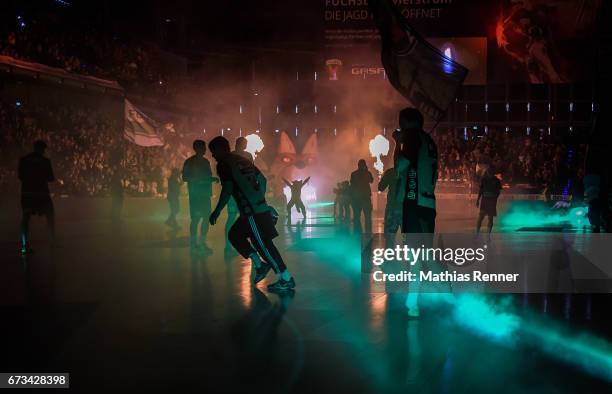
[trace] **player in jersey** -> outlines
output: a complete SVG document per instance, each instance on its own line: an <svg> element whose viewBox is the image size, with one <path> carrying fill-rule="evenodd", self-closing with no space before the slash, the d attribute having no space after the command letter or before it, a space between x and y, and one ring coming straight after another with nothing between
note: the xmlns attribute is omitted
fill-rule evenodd
<svg viewBox="0 0 612 394"><path fill-rule="evenodd" d="M299 213L300 211L305 219L306 215L306 209L301 197L302 188L307 184L310 179L310 176L303 181L297 180L290 182L283 178L284 183L290 188L291 193L291 197L287 205L287 215L289 219L291 215L291 210L294 205Z"/></svg>
<svg viewBox="0 0 612 394"><path fill-rule="evenodd" d="M191 248L194 250L199 250L209 253L213 251L206 245L206 238L208 231L208 224L206 217L210 215L211 209L212 183L218 180L212 176L211 166L209 162L204 156L206 152L206 145L204 141L200 140L195 140L193 144L194 155L185 160L182 172L182 180L187 183L188 188L190 212L191 219L190 226L190 236ZM200 227L200 233L201 243L198 243L198 227Z"/></svg>
<svg viewBox="0 0 612 394"><path fill-rule="evenodd" d="M42 215L46 217L50 236L52 241L55 242L55 221L54 208L49 189L48 183L55 181L53 172L51 162L45 155L45 151L47 147L46 142L39 140L34 143L34 148L33 152L21 158L19 162L18 171L18 176L21 183L21 199L22 211L21 234L21 253L25 255L31 252L29 240L29 226L31 215Z"/></svg>
<svg viewBox="0 0 612 394"><path fill-rule="evenodd" d="M227 205L227 219L225 227L226 240L225 247L225 254L230 253L232 250L231 244L228 237L230 228L234 223L238 214L238 209L234 199L230 199ZM235 142L235 147L233 152L232 152L253 162L253 155L246 151L247 147L247 139L244 137L238 137Z"/></svg>
<svg viewBox="0 0 612 394"><path fill-rule="evenodd" d="M501 182L495 175L494 171L489 165L481 181L478 196L476 202L476 207L481 209L480 210L476 225L476 234L480 233L482 223L485 216L488 217L488 233L491 234L493 226L494 218L497 214L497 201L502 187Z"/></svg>
<svg viewBox="0 0 612 394"><path fill-rule="evenodd" d="M222 189L218 203L209 218L211 225L215 224L221 212L231 198L235 199L239 212L239 217L229 230L228 238L236 250L245 258L250 258L252 263L251 279L254 285L263 280L271 268L278 276L278 280L267 287L271 291L289 291L295 288L295 281L290 273L273 241L278 235L275 225L278 216L275 210L267 204L265 199L266 187L266 179L256 166L250 160L231 152L228 140L220 136L210 141L209 148L217 163L217 173L221 181Z"/></svg>
<svg viewBox="0 0 612 394"><path fill-rule="evenodd" d="M233 153L248 159L253 162L254 160L253 155L247 151L246 151L248 143L248 140L244 137L238 137L235 142L235 148Z"/></svg>

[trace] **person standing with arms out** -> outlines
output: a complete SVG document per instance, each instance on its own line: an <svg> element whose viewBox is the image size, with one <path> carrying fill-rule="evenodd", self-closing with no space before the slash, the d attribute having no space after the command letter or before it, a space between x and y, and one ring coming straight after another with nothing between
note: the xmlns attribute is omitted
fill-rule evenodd
<svg viewBox="0 0 612 394"><path fill-rule="evenodd" d="M398 174L397 196L402 205L402 233L422 234L422 243L429 248L433 243L433 234L435 230L436 207L435 194L435 189L438 173L438 161L437 148L434 141L423 129L424 120L423 116L417 109L408 107L402 110L399 115L400 130L396 130L393 134L395 142L394 158L395 168ZM411 288L406 301L409 316L419 317L418 296L421 283L417 281L410 284ZM425 268L420 263L410 266L417 270ZM420 273L416 272L417 278Z"/></svg>
<svg viewBox="0 0 612 394"><path fill-rule="evenodd" d="M354 231L360 233L362 228L361 225L361 214L363 211L365 226L365 232L369 234L372 232L372 212L371 189L370 184L373 183L373 176L368 170L367 165L365 160L362 159L358 161L358 168L351 174L350 181L350 185L352 200L354 227Z"/></svg>
<svg viewBox="0 0 612 394"><path fill-rule="evenodd" d="M206 244L206 237L208 230L208 223L207 219L211 211L212 183L217 180L212 176L210 162L204 157L206 150L206 143L201 140L194 140L193 147L195 154L187 159L184 163L182 174L183 181L187 183L188 187L190 214L191 219L190 226L190 232L191 248L194 250L202 250L208 253L212 251ZM201 243L198 243L198 230L199 226Z"/></svg>
<svg viewBox="0 0 612 394"><path fill-rule="evenodd" d="M304 204L301 198L301 194L303 186L309 182L310 176L303 181L297 180L290 182L283 178L284 183L290 188L291 194L290 200L287 204L287 213L288 221L290 221L291 215L291 210L294 205L298 211L302 213L303 217L306 218L306 209Z"/></svg>
<svg viewBox="0 0 612 394"><path fill-rule="evenodd" d="M175 230L181 229L177 222L176 218L180 210L180 203L179 199L181 191L182 182L181 177L181 171L177 168L173 168L168 179L168 186L167 199L169 204L170 212L169 216L165 223L167 225Z"/></svg>
<svg viewBox="0 0 612 394"><path fill-rule="evenodd" d="M479 234L482 223L485 216L488 216L488 234L490 235L492 231L494 218L497 214L497 202L501 189L501 181L494 175L494 171L490 165L486 170L481 181L478 196L476 202L476 207L480 209L476 225L476 233Z"/></svg>
<svg viewBox="0 0 612 394"><path fill-rule="evenodd" d="M222 210L231 198L236 201L240 215L229 231L229 240L236 250L245 258L250 258L252 263L251 272L252 283L256 284L265 278L271 268L278 276L278 281L268 286L268 290L276 292L292 291L295 287L295 281L290 273L273 241L278 235L275 225L278 217L276 211L265 201L266 185L266 179L258 168L250 160L230 152L229 142L223 137L219 136L214 138L210 143L211 152L217 163L217 173L220 177L222 188L221 194L215 208L210 216L211 225L215 224Z"/></svg>
<svg viewBox="0 0 612 394"><path fill-rule="evenodd" d="M231 244L228 237L230 228L234 223L238 214L238 208L234 199L230 199L227 205L227 213L228 215L225 227L226 240L225 247L225 253L229 253L232 249ZM240 156L253 162L253 157L250 153L246 151L248 140L244 137L238 137L235 142L234 153Z"/></svg>
<svg viewBox="0 0 612 394"><path fill-rule="evenodd" d="M49 232L52 243L55 243L55 219L53 202L51 198L48 183L55 181L53 172L51 162L48 158L44 156L47 145L43 140L36 140L33 146L33 152L21 158L18 167L18 177L21 182L21 199L22 211L21 234L21 252L24 256L31 251L29 243L29 223L32 215L44 215L46 218Z"/></svg>

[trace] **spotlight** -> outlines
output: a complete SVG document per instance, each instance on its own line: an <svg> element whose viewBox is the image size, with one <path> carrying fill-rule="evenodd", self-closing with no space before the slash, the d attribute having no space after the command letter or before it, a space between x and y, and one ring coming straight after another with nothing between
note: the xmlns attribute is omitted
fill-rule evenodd
<svg viewBox="0 0 612 394"><path fill-rule="evenodd" d="M245 150L250 153L253 157L255 159L257 155L257 153L261 152L265 146L262 139L261 138L258 134L250 134L246 136L245 137L247 141L247 146Z"/></svg>

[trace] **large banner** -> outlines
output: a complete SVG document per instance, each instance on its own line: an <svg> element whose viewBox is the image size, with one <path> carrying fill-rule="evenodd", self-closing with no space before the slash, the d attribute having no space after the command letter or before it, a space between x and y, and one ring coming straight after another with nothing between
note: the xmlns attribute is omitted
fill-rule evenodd
<svg viewBox="0 0 612 394"><path fill-rule="evenodd" d="M147 147L156 146L163 146L165 143L158 123L146 115L139 109L126 99L125 102L124 113L125 117L124 122L124 135L126 139L138 145Z"/></svg>
<svg viewBox="0 0 612 394"><path fill-rule="evenodd" d="M452 60L450 52L446 55L434 47L420 36L393 5L390 0L370 0L369 5L381 35L382 61L389 80L394 87L398 91L426 116L434 121L439 121L455 98L458 89L467 76L468 70L460 64Z"/></svg>

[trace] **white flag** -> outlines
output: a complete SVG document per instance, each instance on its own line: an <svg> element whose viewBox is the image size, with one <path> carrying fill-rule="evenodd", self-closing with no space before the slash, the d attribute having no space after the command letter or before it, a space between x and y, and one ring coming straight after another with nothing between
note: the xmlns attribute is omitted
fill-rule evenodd
<svg viewBox="0 0 612 394"><path fill-rule="evenodd" d="M124 115L125 119L124 124L124 134L126 139L138 145L147 147L156 146L162 146L165 144L164 139L161 133L159 124L154 120L145 115L145 114L126 99L124 109Z"/></svg>

